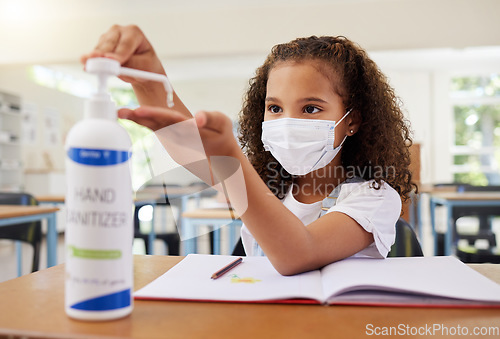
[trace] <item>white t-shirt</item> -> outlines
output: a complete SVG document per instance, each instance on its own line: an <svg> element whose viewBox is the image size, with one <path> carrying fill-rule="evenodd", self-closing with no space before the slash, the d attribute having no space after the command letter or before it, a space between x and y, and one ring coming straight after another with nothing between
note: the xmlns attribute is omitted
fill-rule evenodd
<svg viewBox="0 0 500 339"><path fill-rule="evenodd" d="M379 189L370 187L373 181L351 182L347 181L338 186L338 197L335 205L328 209L326 213L339 212L346 214L353 219L368 232L373 234L374 242L353 256L362 257L385 258L395 240L395 225L400 215L401 209L401 200L399 194L389 185L383 182ZM290 190L283 200L283 204L306 225L311 223L320 217L322 201L309 204L298 202ZM242 241L247 255L252 256L265 255L260 247L244 224L241 230Z"/></svg>

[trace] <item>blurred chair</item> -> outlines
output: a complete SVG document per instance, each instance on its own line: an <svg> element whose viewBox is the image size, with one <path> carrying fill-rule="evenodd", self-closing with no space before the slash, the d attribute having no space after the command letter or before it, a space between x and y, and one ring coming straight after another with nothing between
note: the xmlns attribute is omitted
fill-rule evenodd
<svg viewBox="0 0 500 339"><path fill-rule="evenodd" d="M136 204L134 211L134 238L142 239L144 241L145 249L146 254L153 254L153 248L150 248L149 239L149 233L143 233L141 230L141 222L139 216L139 212L142 207L147 206L152 204L145 203L143 204ZM155 231L155 239L162 240L165 244L167 248L167 253L170 255L179 255L180 239L178 232L156 233ZM152 224L151 227L155 227Z"/></svg>
<svg viewBox="0 0 500 339"><path fill-rule="evenodd" d="M210 198L216 195L216 191L208 185L200 181L195 181L186 186L182 186L177 184L155 184L144 187L144 191L153 190L160 192L161 197L155 201L155 206L169 206L177 209L177 221L181 221L181 214L186 206L182 206L184 203L180 201L187 196L196 199L196 204L199 205L200 199ZM169 255L179 255L180 251L180 238L177 228L174 232L160 233L155 233L155 239L163 240L167 247ZM149 233L142 233L140 225L139 211L142 207L153 204L146 202L144 204L136 203L134 215L134 238L144 239L146 254L152 254L153 250L149 244ZM170 195L172 202L168 199Z"/></svg>
<svg viewBox="0 0 500 339"><path fill-rule="evenodd" d="M496 206L462 206L453 208L452 214L455 227L454 234L459 244L456 249L456 253L460 260L466 263L500 263L500 253L497 249L496 235L493 229L493 218L500 216L500 209ZM479 226L478 231L474 234L464 234L458 232L456 222L463 217L476 217L479 222ZM476 186L466 185L458 189L463 192L498 192L500 195L500 186ZM478 244L482 241L487 244L486 248L480 248ZM467 242L466 246L460 245L461 242Z"/></svg>
<svg viewBox="0 0 500 339"><path fill-rule="evenodd" d="M151 213L155 213L155 208L159 206L166 208L168 206L172 206L168 198L168 189L178 189L182 187L181 185L173 184L167 184L163 183L161 184L151 184L146 186L144 190L149 191L147 190L157 191L161 197L155 200L154 207L153 204L147 202L135 204L133 221L134 219L134 238L142 239L144 242L145 250L146 254L153 254L154 248L150 248L149 237L149 233L143 233L141 229L141 221L139 217L140 209L145 206L153 206L153 212ZM176 228L174 232L157 233L155 229L155 240L157 239L163 241L167 248L167 254L172 255L179 255L180 251L180 237ZM156 225L152 224L152 228Z"/></svg>
<svg viewBox="0 0 500 339"><path fill-rule="evenodd" d="M141 221L139 217L140 209L146 206L152 206L152 204L147 202L143 203L136 203L134 211L134 238L142 239L144 242L146 254L153 254L153 248L150 248L149 237L149 233L143 233L141 230ZM170 255L179 255L180 251L180 237L177 231L164 233L156 233L155 229L155 239L162 240L165 244L167 248L167 253ZM165 206L163 207L171 206L167 196L168 188L178 188L182 186L178 185L164 185L161 186L157 185L148 186L148 188L156 188L163 191L163 197L155 201L155 206ZM155 225L151 225L153 228Z"/></svg>
<svg viewBox="0 0 500 339"><path fill-rule="evenodd" d="M457 243L463 240L467 242L468 246L462 248L461 253L463 260L468 260L473 257L465 255L463 251L476 253L478 249L474 249L476 245L476 241L486 241L489 245L488 249L478 251L485 255L492 252L496 246L496 236L493 230L493 218L500 215L500 209L496 206L467 205L463 206L456 206L452 208L453 230L453 243ZM457 220L463 217L475 217L479 222L479 227L477 232L473 234L460 233L457 228ZM467 184L450 184L450 186L456 185L456 192L498 192L500 195L500 186L475 186ZM444 234L438 233L438 248L437 255L444 255ZM480 262L476 255L473 260ZM435 185L438 187L444 187L441 185ZM472 261L464 261L468 262L472 263Z"/></svg>
<svg viewBox="0 0 500 339"><path fill-rule="evenodd" d="M481 239L479 235L474 239L467 239L467 247L459 243L456 250L456 255L462 262L467 263L489 263L500 264L500 251L496 247L497 243L495 238L488 237L481 240L486 240L488 244L488 248L484 249L477 247L476 242Z"/></svg>
<svg viewBox="0 0 500 339"><path fill-rule="evenodd" d="M33 259L31 272L36 272L39 268L40 254L40 250L42 238L41 221L37 221L35 222L31 222L0 227L0 238L5 239L20 241L30 244L33 248ZM37 200L31 195L26 193L22 193L0 192L0 205L38 205Z"/></svg>
<svg viewBox="0 0 500 339"><path fill-rule="evenodd" d="M246 256L246 254L243 246L241 236L233 250L232 254L230 255L237 256Z"/></svg>
<svg viewBox="0 0 500 339"><path fill-rule="evenodd" d="M406 222L403 218L398 218L400 219L396 222L395 229L396 229L395 242L392 246L390 252L388 253L388 257L404 257L423 256L423 252L421 248L420 244L414 231L410 224Z"/></svg>

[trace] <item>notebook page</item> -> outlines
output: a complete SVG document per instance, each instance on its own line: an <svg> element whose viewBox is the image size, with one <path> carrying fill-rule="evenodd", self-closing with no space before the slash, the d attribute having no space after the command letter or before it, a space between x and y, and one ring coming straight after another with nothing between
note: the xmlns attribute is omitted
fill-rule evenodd
<svg viewBox="0 0 500 339"><path fill-rule="evenodd" d="M169 299L209 301L240 301L244 302L277 300L297 298L313 299L320 301L322 297L320 271L314 271L290 277L281 276L273 267L266 257L244 257L242 263L218 279L211 279L211 275L238 257L190 254L178 264L157 279L135 293L134 297L141 299Z"/></svg>
<svg viewBox="0 0 500 339"><path fill-rule="evenodd" d="M408 257L404 258L370 259L350 258L329 265L322 270L323 287L327 296L334 296L344 292L363 289L417 293L436 296L483 302L500 302L500 286L467 266L454 257Z"/></svg>

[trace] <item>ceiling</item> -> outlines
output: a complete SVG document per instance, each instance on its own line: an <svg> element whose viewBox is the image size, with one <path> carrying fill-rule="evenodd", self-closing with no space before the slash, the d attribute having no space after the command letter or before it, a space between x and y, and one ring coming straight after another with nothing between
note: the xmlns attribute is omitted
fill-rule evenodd
<svg viewBox="0 0 500 339"><path fill-rule="evenodd" d="M500 21L497 16L500 11L500 2L496 0L260 0L28 0L0 0L0 65L41 63L52 64L77 63L80 55L92 49L101 34L113 24L137 24L143 29L156 48L159 55L166 60L239 57L244 58L262 58L274 44L307 35L345 35L370 51L452 48L464 48L474 46L499 46Z"/></svg>
<svg viewBox="0 0 500 339"><path fill-rule="evenodd" d="M41 64L79 79L95 80L83 72L79 60L80 55L92 49L101 34L114 24L136 24L144 30L167 68L170 79L176 82L205 79L232 78L248 79L262 62L273 45L299 36L314 35L345 35L365 47L382 69L466 69L470 66L477 68L478 62L489 69L500 69L500 20L496 17L500 10L500 1L492 0L234 0L0 0L0 68L5 67ZM114 86L124 85L114 79Z"/></svg>

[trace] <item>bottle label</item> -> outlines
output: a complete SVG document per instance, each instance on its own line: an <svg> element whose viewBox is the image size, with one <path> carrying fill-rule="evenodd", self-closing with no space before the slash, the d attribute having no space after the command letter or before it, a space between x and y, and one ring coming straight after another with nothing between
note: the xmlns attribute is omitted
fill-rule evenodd
<svg viewBox="0 0 500 339"><path fill-rule="evenodd" d="M106 166L119 164L125 162L129 160L132 152L112 150L104 150L81 148L70 148L67 153L68 157L75 162L81 164L85 165L98 166Z"/></svg>
<svg viewBox="0 0 500 339"><path fill-rule="evenodd" d="M82 148L70 148L67 153L66 234L66 283L65 300L67 308L89 312L115 310L131 306L132 300L133 271L132 262L133 222L132 215L133 211L132 190L129 164L130 152L126 151Z"/></svg>

